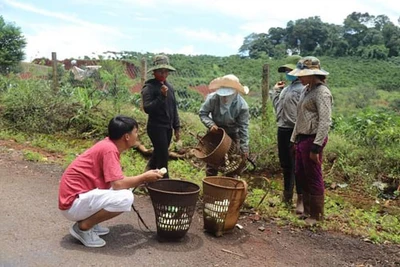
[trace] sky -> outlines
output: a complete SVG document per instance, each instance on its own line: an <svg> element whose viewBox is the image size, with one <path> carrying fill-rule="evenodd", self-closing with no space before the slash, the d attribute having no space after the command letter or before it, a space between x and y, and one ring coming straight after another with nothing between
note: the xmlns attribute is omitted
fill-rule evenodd
<svg viewBox="0 0 400 267"><path fill-rule="evenodd" d="M345 18L353 12L368 13L375 16L386 15L397 27L400 14L400 0L288 0L282 1L250 0L85 0L0 0L0 14L7 23L13 23L20 28L27 41L25 62L41 57L51 58L51 53L56 51L58 60L87 57L97 57L107 51L125 51L175 54L227 56L237 54L246 36L252 33L268 33L269 28L274 27L285 28L288 22L311 17L319 16L323 22L342 25Z"/></svg>

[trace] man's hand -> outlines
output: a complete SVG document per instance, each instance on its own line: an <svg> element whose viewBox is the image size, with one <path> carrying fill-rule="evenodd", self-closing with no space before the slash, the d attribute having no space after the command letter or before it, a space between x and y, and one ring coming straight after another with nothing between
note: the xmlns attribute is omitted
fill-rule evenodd
<svg viewBox="0 0 400 267"><path fill-rule="evenodd" d="M166 97L167 97L168 88L164 83L161 87L161 94Z"/></svg>
<svg viewBox="0 0 400 267"><path fill-rule="evenodd" d="M157 181L157 180L162 178L163 176L159 170L150 170L144 173L144 175L145 181L143 182L152 182Z"/></svg>
<svg viewBox="0 0 400 267"><path fill-rule="evenodd" d="M211 132L215 132L218 131L219 127L218 126L214 124L215 125L211 126L210 130Z"/></svg>

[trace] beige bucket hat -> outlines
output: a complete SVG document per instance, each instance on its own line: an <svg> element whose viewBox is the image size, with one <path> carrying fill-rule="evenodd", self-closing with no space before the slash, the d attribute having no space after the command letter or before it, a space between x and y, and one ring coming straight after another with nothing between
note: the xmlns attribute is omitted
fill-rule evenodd
<svg viewBox="0 0 400 267"><path fill-rule="evenodd" d="M160 55L155 55L153 58L152 66L148 69L148 73L149 72L159 69L167 69L171 71L176 71L176 69L170 65L169 60L169 59L166 55L162 54L158 54Z"/></svg>
<svg viewBox="0 0 400 267"><path fill-rule="evenodd" d="M229 74L222 77L219 77L211 81L209 85L209 89L212 91L216 91L216 93L222 96L227 96L233 94L235 91L241 94L245 95L249 93L249 89L247 86L243 86L235 75L231 74Z"/></svg>
<svg viewBox="0 0 400 267"><path fill-rule="evenodd" d="M299 77L304 76L318 75L322 75L326 76L330 73L322 69L321 68L320 62L318 58L310 56L308 56L299 60L299 61L296 66L296 68L287 74Z"/></svg>

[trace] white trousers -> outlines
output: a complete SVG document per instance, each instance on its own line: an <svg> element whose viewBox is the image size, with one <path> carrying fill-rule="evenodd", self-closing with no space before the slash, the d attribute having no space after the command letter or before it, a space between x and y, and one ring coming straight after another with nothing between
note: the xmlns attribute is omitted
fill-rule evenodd
<svg viewBox="0 0 400 267"><path fill-rule="evenodd" d="M103 209L110 212L123 212L130 211L133 203L134 197L132 191L125 189L121 190L105 189L96 189L80 194L74 201L70 209L61 211L64 216L69 220L74 221L80 221L85 219L91 216L99 211Z"/></svg>

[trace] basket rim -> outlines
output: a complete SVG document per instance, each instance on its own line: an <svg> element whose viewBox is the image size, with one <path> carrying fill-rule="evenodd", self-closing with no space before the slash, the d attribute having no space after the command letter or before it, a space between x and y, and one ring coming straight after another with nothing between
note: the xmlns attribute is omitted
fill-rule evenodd
<svg viewBox="0 0 400 267"><path fill-rule="evenodd" d="M208 185L213 186L220 188L227 189L237 190L241 190L245 188L246 187L244 183L245 183L245 181L230 177L222 176L210 176L203 178L202 182ZM206 180L209 178L215 178L228 179L232 181L235 181L242 184L242 186L240 187L232 187L224 186L212 183Z"/></svg>
<svg viewBox="0 0 400 267"><path fill-rule="evenodd" d="M201 149L200 148L201 141L203 141L206 136L211 133L214 134L216 133L209 132L201 138L201 139L195 148L194 151L195 156L200 159L204 159L215 153L215 152L222 144L227 135L226 131L222 128L218 128L218 131L222 131L222 136L221 140L214 150L213 150L208 154L203 153ZM202 156L203 154L205 156ZM200 155L201 153L202 155Z"/></svg>
<svg viewBox="0 0 400 267"><path fill-rule="evenodd" d="M162 179L146 185L147 189L150 190L160 193L172 194L179 195L187 195L196 194L200 192L200 186L192 182L188 181L179 180L173 179ZM189 192L185 192L167 191L158 189L151 187L151 184L155 183L170 182L172 181L175 182L179 182L184 183L191 184L197 187L198 188L194 191Z"/></svg>

